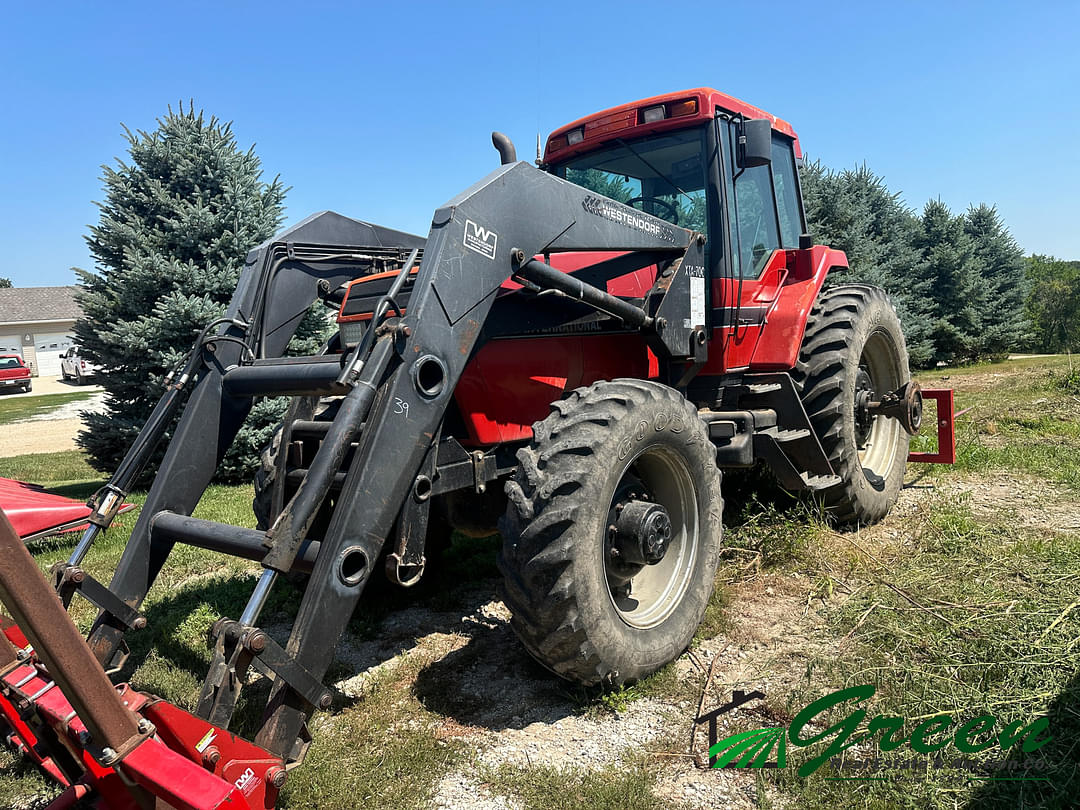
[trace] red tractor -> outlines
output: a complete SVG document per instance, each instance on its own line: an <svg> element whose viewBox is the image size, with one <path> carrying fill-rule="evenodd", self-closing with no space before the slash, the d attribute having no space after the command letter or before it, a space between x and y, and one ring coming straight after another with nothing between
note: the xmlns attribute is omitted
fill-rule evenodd
<svg viewBox="0 0 1080 810"><path fill-rule="evenodd" d="M473 535L501 528L504 595L523 645L552 672L582 684L618 684L646 676L682 652L698 626L711 593L721 545L721 470L765 463L785 488L814 490L839 523L868 524L887 515L902 485L910 436L920 428L923 394L911 379L899 319L882 290L863 285L823 286L829 271L847 266L843 253L810 242L799 191L800 146L789 124L713 89L697 89L625 105L577 121L551 134L540 169L519 161L505 136L492 136L504 165L435 212L427 239L332 214L317 214L251 252L227 315L206 327L114 477L92 501L91 526L53 579L65 605L77 592L101 610L84 644L13 534L0 552L0 592L14 616L0 702L20 744L80 796L93 789L108 807L139 806L152 794L176 806L209 807L229 797L248 807L267 807L310 743L305 722L332 701L323 680L341 634L366 584L379 568L399 586L416 583L449 526ZM213 661L194 715L121 686L122 706L104 673L124 664L124 634L145 630L140 605L177 542L258 560L264 571L243 613L213 625ZM189 517L257 396L294 397L256 483L256 531ZM95 539L109 525L184 397L186 405L112 581L100 584L79 566ZM254 667L276 682L253 744L227 733L244 676ZM287 341L311 304L319 298L338 310L339 330L317 357L284 357ZM288 640L281 644L259 627L259 615L278 576L303 582L304 596ZM951 451L950 392L940 396L942 461ZM201 772L198 795L184 779Z"/></svg>

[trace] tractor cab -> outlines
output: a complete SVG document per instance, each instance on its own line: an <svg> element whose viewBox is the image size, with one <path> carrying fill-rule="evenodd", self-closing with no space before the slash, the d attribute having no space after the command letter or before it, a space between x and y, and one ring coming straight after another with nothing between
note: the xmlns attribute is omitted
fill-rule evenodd
<svg viewBox="0 0 1080 810"><path fill-rule="evenodd" d="M799 247L809 247L797 168L802 156L796 134L788 123L730 96L706 87L652 98L600 112L556 130L548 139L542 165L554 174L590 190L680 226L706 234L707 318L710 337L709 361L702 374L720 374L757 365L784 367L789 358L773 357L775 345L759 360L756 352L766 319L785 287L811 271ZM831 257L839 264L847 264L840 256Z"/></svg>
<svg viewBox="0 0 1080 810"><path fill-rule="evenodd" d="M549 137L543 163L554 174L605 196L709 237L707 253L712 278L761 279L775 250L797 249L806 226L796 169L802 155L794 130L784 121L715 90L703 88L648 99L601 112L558 129Z"/></svg>

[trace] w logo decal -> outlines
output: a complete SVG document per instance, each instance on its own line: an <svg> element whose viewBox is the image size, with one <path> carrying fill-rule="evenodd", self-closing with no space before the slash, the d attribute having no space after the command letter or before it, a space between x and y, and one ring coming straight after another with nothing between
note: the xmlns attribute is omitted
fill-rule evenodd
<svg viewBox="0 0 1080 810"><path fill-rule="evenodd" d="M494 231L483 227L472 221L467 219L465 223L464 236L464 246L469 249L482 255L489 259L494 260L498 236Z"/></svg>

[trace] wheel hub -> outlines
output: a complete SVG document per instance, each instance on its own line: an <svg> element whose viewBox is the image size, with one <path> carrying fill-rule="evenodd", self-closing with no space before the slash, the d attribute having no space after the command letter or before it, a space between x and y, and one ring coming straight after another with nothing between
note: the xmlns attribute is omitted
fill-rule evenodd
<svg viewBox="0 0 1080 810"><path fill-rule="evenodd" d="M873 424L873 420L878 416L896 419L910 435L916 435L919 431L922 423L923 401L920 384L910 381L895 391L886 393L879 398L873 389L869 376L861 367L856 377L855 409L856 439L860 447L865 444Z"/></svg>
<svg viewBox="0 0 1080 810"><path fill-rule="evenodd" d="M672 526L669 513L662 505L649 501L647 496L631 496L621 501L613 509L613 521L609 523L608 534L609 576L615 574L614 578L627 583L643 567L658 564L663 560L668 550L672 536Z"/></svg>
<svg viewBox="0 0 1080 810"><path fill-rule="evenodd" d="M871 377L864 366L860 366L856 374L855 383L855 436L857 445L861 447L865 444L873 425L874 416L869 406L875 397Z"/></svg>

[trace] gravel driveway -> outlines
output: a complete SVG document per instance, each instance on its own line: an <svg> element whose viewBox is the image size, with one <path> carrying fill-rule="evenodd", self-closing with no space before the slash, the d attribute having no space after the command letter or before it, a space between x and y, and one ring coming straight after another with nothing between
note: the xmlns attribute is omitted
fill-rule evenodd
<svg viewBox="0 0 1080 810"><path fill-rule="evenodd" d="M104 410L104 391L98 386L79 387L62 381L57 378L36 378L32 393L7 395L11 397L31 397L59 393L82 392L95 392L90 398L61 406L50 412L37 415L29 419L12 422L0 426L0 459L30 453L51 453L77 449L74 436L83 428L79 412Z"/></svg>

